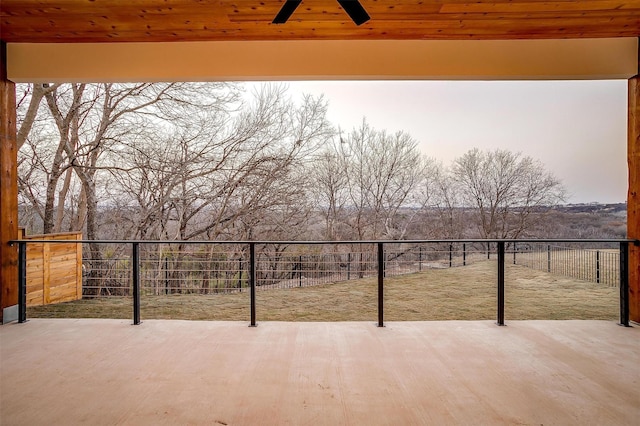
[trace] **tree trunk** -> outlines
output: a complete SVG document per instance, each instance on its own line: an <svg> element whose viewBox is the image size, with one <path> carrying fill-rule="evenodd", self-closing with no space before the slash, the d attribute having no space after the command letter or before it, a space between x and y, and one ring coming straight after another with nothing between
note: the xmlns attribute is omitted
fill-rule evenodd
<svg viewBox="0 0 640 426"><path fill-rule="evenodd" d="M65 203L70 186L72 174L72 169L66 169L65 176L63 185L61 189L58 194L58 202L56 212L55 226L54 227L53 232L61 232L62 226L65 210Z"/></svg>
<svg viewBox="0 0 640 426"><path fill-rule="evenodd" d="M61 158L60 161L54 161L54 165L52 166L52 170L47 183L46 197L45 204L43 222L43 234L49 234L54 232L55 222L55 198L57 185L61 174L60 167Z"/></svg>

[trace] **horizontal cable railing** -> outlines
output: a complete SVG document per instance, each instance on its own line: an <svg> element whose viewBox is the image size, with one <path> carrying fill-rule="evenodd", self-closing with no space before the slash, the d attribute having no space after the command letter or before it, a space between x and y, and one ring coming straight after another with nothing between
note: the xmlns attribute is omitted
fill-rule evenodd
<svg viewBox="0 0 640 426"><path fill-rule="evenodd" d="M89 245L84 251L82 270L82 297L87 298L132 297L134 323L139 325L141 299L149 296L172 295L211 295L235 293L249 293L250 325L256 326L256 292L315 286L375 277L378 283L378 326L384 326L384 278L423 272L429 270L462 267L491 259L497 262L496 297L496 316L498 325L504 325L505 262L546 272L620 288L620 323L628 326L628 245L638 241L617 239L587 240L501 240L334 241L194 241L66 240L65 244L74 243ZM20 321L26 321L26 252L28 243L60 243L47 240L17 240L20 254Z"/></svg>

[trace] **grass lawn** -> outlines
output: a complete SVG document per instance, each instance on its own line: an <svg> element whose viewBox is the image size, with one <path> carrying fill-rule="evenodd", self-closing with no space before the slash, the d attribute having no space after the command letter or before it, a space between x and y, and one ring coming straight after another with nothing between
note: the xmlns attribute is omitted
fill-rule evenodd
<svg viewBox="0 0 640 426"><path fill-rule="evenodd" d="M448 269L434 269L408 275L385 278L385 321L462 320L488 320L496 318L496 294L497 266L495 261L487 261L467 266ZM550 274L515 265L506 265L505 306L505 320L546 319L586 319L615 320L619 318L619 292L617 288ZM377 321L377 277L301 288L257 290L256 295L257 321ZM235 294L142 296L141 319L177 319L249 321L249 292ZM79 301L28 308L27 317L54 318L132 318L132 299L120 298L86 299Z"/></svg>

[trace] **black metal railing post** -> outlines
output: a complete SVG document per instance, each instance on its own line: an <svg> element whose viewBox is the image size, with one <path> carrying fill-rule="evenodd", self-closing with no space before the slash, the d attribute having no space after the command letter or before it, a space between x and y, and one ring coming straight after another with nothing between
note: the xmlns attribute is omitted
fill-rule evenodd
<svg viewBox="0 0 640 426"><path fill-rule="evenodd" d="M419 271L422 271L423 249L421 245L419 248Z"/></svg>
<svg viewBox="0 0 640 426"><path fill-rule="evenodd" d="M386 254L383 253L383 264L382 262L383 268L383 277L386 277L386 268L383 267L387 264L385 263L387 263Z"/></svg>
<svg viewBox="0 0 640 426"><path fill-rule="evenodd" d="M517 247L515 241L513 244L513 264L516 265L516 259Z"/></svg>
<svg viewBox="0 0 640 426"><path fill-rule="evenodd" d="M23 323L27 322L26 311L27 304L26 299L26 242L21 240L18 244L18 322Z"/></svg>
<svg viewBox="0 0 640 426"><path fill-rule="evenodd" d="M256 289L256 270L255 247L255 242L249 243L250 261L250 270L249 274L250 290L250 327L256 327L256 301L255 297Z"/></svg>
<svg viewBox="0 0 640 426"><path fill-rule="evenodd" d="M453 254L453 244L449 244L449 268L453 267L452 266Z"/></svg>
<svg viewBox="0 0 640 426"><path fill-rule="evenodd" d="M133 298L133 324L138 325L141 323L140 318L140 282L139 247L139 243L135 241L132 245L132 264Z"/></svg>
<svg viewBox="0 0 640 426"><path fill-rule="evenodd" d="M629 273L628 268L629 246L629 242L621 242L620 245L620 318L620 325L627 327L629 327Z"/></svg>
<svg viewBox="0 0 640 426"><path fill-rule="evenodd" d="M549 245L547 245L547 272L550 273L551 273L551 246Z"/></svg>
<svg viewBox="0 0 640 426"><path fill-rule="evenodd" d="M497 324L500 326L504 326L504 304L505 270L505 245L504 241L497 242L498 256L498 272L497 295Z"/></svg>
<svg viewBox="0 0 640 426"><path fill-rule="evenodd" d="M378 327L384 327L384 313L383 307L384 275L384 250L383 243L378 242L378 302Z"/></svg>
<svg viewBox="0 0 640 426"><path fill-rule="evenodd" d="M600 250L596 251L596 283L600 283Z"/></svg>

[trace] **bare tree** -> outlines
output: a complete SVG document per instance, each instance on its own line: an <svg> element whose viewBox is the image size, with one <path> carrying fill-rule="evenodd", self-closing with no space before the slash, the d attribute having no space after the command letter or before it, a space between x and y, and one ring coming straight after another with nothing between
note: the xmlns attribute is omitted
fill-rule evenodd
<svg viewBox="0 0 640 426"><path fill-rule="evenodd" d="M41 113L39 112L42 99L49 93L56 90L61 84L40 84L22 84L18 86L16 91L21 94L17 102L18 116L19 122L17 134L17 148L19 151L26 141L31 129Z"/></svg>
<svg viewBox="0 0 640 426"><path fill-rule="evenodd" d="M294 211L304 216L300 209L308 204L306 192L308 183L303 172L304 164L333 132L326 118L326 103L322 98L304 97L299 105L286 98L286 87L269 85L254 94L251 104L240 107L238 112L220 109L194 112L177 126L162 136L129 144L114 157L114 163L120 164L120 168L112 168L113 177L135 202L139 221L133 228L140 237L152 236L185 240L201 237L211 239L219 237L244 239L275 232L273 227L260 226L261 223L282 223L282 217L274 222L274 217L286 215L291 222L298 220L292 216Z"/></svg>
<svg viewBox="0 0 640 426"><path fill-rule="evenodd" d="M28 134L27 125L33 121L33 113L37 99L45 99L48 109L39 112L40 117L49 118L54 125L48 124L49 134L57 134L57 141L55 145L47 143L46 139L32 140L32 154L40 158L41 172L46 175L47 187L43 202L42 215L45 233L60 230L62 216L67 209L65 205L74 174L80 183L81 194L76 197L80 200L74 224L77 230L85 224L88 239L97 238L97 176L102 167L101 158L113 145L132 138L133 134L142 132L151 126L157 128L166 123L178 123L195 108L216 109L234 102L237 95L228 84L221 83L213 84L175 83L159 84L141 83L137 84L94 84L34 85L28 108L25 108L21 133ZM26 196L33 202L40 201L28 196L29 181L23 179ZM64 176L63 183L59 185L60 178Z"/></svg>
<svg viewBox="0 0 640 426"><path fill-rule="evenodd" d="M376 130L363 121L362 126L340 141L336 155L343 160L347 183L348 205L351 212L346 222L353 231L353 235L359 239L387 237L392 238L402 238L406 226L402 223L404 219L398 214L401 208L406 206L411 194L417 187L423 172L423 164L417 148L417 142L404 132L399 132L392 135L385 132Z"/></svg>
<svg viewBox="0 0 640 426"><path fill-rule="evenodd" d="M459 199L459 195L455 189L455 185L449 170L441 163L432 158L425 157L423 161L423 174L417 189L416 215L420 218L412 224L412 235L421 238L450 238L455 239L464 237L466 227L464 219L464 211L461 207L462 204Z"/></svg>
<svg viewBox="0 0 640 426"><path fill-rule="evenodd" d="M346 161L339 156L339 150L334 146L330 146L319 155L314 162L310 174L314 179L313 190L315 197L315 203L317 207L322 213L324 221L324 237L329 240L337 240L345 237L345 233L341 228L342 223L345 219L345 211L348 197Z"/></svg>
<svg viewBox="0 0 640 426"><path fill-rule="evenodd" d="M328 240L382 238L403 239L408 225L415 216L415 208L420 198L417 193L418 185L422 177L424 164L417 149L417 143L408 134L401 132L394 134L376 130L364 120L362 125L343 138L342 136L330 143L315 160L309 173L313 177L315 203L324 220L324 238ZM366 266L364 248L357 245L351 248L360 253L355 259L360 277L364 276ZM340 254L333 253L334 261L341 262Z"/></svg>
<svg viewBox="0 0 640 426"><path fill-rule="evenodd" d="M525 235L534 226L534 221L543 219L544 215L540 214L564 200L564 189L560 181L545 169L541 162L530 157L504 150L484 151L475 148L453 161L451 175L463 207L475 208L474 217L478 235L483 238L517 238Z"/></svg>

